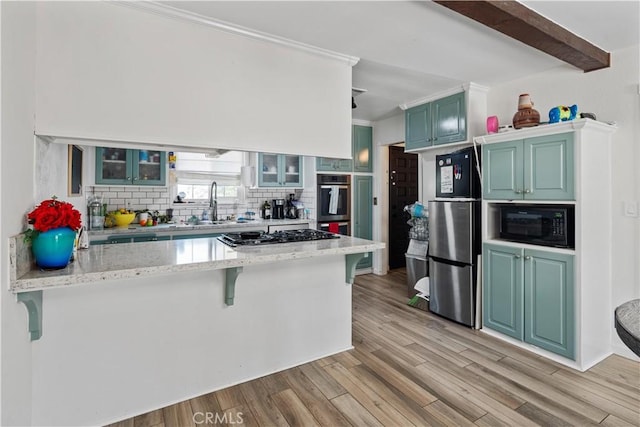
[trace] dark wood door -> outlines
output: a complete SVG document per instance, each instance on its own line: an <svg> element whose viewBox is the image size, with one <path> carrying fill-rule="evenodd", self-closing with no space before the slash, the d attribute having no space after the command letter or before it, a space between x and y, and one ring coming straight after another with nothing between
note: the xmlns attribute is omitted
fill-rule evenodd
<svg viewBox="0 0 640 427"><path fill-rule="evenodd" d="M389 222L388 226L389 232L389 269L405 267L405 255L408 245L409 239L408 235L410 227L407 222L410 218L409 214L402 209L418 200L418 155L410 153L405 153L403 147L395 146L389 146Z"/></svg>

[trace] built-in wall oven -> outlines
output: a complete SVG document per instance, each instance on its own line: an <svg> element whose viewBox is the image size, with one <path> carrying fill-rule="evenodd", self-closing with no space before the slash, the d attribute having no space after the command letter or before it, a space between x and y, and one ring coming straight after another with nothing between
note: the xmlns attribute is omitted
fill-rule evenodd
<svg viewBox="0 0 640 427"><path fill-rule="evenodd" d="M350 222L346 221L344 222L328 222L318 223L317 228L318 230L330 232L337 234L349 236L351 235Z"/></svg>
<svg viewBox="0 0 640 427"><path fill-rule="evenodd" d="M351 203L351 184L350 175L342 175L320 174L317 177L317 217L318 229L344 235L350 235Z"/></svg>

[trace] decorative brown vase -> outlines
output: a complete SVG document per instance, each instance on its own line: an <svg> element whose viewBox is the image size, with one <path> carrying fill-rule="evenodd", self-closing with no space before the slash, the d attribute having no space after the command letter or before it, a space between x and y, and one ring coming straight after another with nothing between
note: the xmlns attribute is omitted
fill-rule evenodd
<svg viewBox="0 0 640 427"><path fill-rule="evenodd" d="M518 129L526 127L530 127L539 125L540 121L540 115L538 111L532 108L534 104L530 99L529 94L521 94L519 98L518 106L518 110L515 114L513 118L513 125L515 129Z"/></svg>

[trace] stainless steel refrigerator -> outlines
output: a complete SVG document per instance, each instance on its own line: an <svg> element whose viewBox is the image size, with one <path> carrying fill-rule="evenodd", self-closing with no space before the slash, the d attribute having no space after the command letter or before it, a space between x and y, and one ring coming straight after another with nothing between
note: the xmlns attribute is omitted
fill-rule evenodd
<svg viewBox="0 0 640 427"><path fill-rule="evenodd" d="M430 232L429 251L430 293L429 307L430 311L447 318L471 327L476 327L476 317L478 289L477 290L478 256L480 252L480 201L455 201L430 201L428 205L429 211L429 228Z"/></svg>

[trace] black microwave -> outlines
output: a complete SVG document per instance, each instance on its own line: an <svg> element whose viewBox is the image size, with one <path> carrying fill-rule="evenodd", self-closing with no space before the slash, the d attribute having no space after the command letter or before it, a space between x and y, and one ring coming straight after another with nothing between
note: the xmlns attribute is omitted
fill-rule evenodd
<svg viewBox="0 0 640 427"><path fill-rule="evenodd" d="M560 205L502 205L500 209L500 239L524 243L565 248L575 248L575 211L574 206Z"/></svg>

